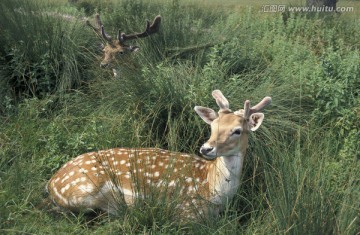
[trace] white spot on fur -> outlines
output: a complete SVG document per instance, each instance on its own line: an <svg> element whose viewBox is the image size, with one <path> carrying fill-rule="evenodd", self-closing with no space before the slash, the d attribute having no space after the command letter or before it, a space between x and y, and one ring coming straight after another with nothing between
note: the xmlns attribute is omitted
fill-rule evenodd
<svg viewBox="0 0 360 235"><path fill-rule="evenodd" d="M69 175L66 175L61 181L61 183L63 183L68 179L70 178Z"/></svg>
<svg viewBox="0 0 360 235"><path fill-rule="evenodd" d="M79 172L82 173L87 173L89 171L83 168L80 168Z"/></svg>
<svg viewBox="0 0 360 235"><path fill-rule="evenodd" d="M94 189L94 186L91 184L88 184L84 185L79 185L78 187L81 191L89 193Z"/></svg>

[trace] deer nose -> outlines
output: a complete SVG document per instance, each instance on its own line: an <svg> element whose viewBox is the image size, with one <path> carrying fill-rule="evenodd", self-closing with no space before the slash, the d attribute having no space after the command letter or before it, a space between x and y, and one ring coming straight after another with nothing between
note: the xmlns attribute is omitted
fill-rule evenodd
<svg viewBox="0 0 360 235"><path fill-rule="evenodd" d="M215 147L207 146L203 145L200 149L200 153L204 155L206 155L211 152L214 148Z"/></svg>
<svg viewBox="0 0 360 235"><path fill-rule="evenodd" d="M100 65L101 68L105 68L109 66L109 64L107 63L102 62Z"/></svg>

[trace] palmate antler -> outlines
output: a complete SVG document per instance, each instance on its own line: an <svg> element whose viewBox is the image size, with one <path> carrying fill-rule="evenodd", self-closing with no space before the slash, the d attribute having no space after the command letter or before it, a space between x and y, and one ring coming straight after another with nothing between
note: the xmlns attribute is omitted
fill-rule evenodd
<svg viewBox="0 0 360 235"><path fill-rule="evenodd" d="M118 35L117 38L118 42L122 45L124 45L126 41L146 37L158 32L160 27L161 21L161 16L159 15L154 18L154 19L152 23L150 23L147 19L146 23L146 27L144 32L140 33L126 34L121 32L121 30L118 31ZM91 27L96 33L110 43L112 43L112 37L107 34L101 21L100 16L101 15L97 14L95 16L95 26L94 26L88 21L86 21L87 25Z"/></svg>
<svg viewBox="0 0 360 235"><path fill-rule="evenodd" d="M144 32L140 33L128 34L127 36L125 33L121 33L121 32L119 29L118 35L118 39L121 43L125 43L125 41L141 38L146 37L150 35L158 32L160 27L161 20L161 16L159 15L155 17L151 25L147 19L146 24L146 28Z"/></svg>
<svg viewBox="0 0 360 235"><path fill-rule="evenodd" d="M272 100L271 97L265 97L259 103L252 107L250 107L250 101L248 100L245 101L244 106L243 115L245 118L249 118L251 114L261 111L264 108L271 103ZM229 108L229 103L227 99L225 97L220 90L214 90L212 93L212 95L219 107L220 108L219 113L222 112L227 111L231 111ZM240 113L238 110L236 113Z"/></svg>
<svg viewBox="0 0 360 235"><path fill-rule="evenodd" d="M215 99L217 104L219 107L220 108L219 113L225 111L232 111L229 108L229 103L227 99L225 97L220 90L214 90L212 93L213 98Z"/></svg>
<svg viewBox="0 0 360 235"><path fill-rule="evenodd" d="M95 16L95 26L92 25L87 19L86 24L92 28L99 36L103 38L110 43L112 42L112 37L105 33L104 27L101 21L100 16L101 15L97 14Z"/></svg>
<svg viewBox="0 0 360 235"><path fill-rule="evenodd" d="M270 96L269 98L268 96L264 98L258 104L252 107L250 107L250 101L248 100L245 101L244 106L244 116L245 118L249 118L251 114L255 113L260 111L271 103L272 100Z"/></svg>

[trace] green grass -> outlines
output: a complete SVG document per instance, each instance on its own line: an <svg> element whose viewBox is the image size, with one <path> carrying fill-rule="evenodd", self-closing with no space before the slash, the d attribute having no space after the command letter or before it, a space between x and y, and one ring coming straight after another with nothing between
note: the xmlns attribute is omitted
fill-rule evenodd
<svg viewBox="0 0 360 235"><path fill-rule="evenodd" d="M359 234L360 190L359 180L360 102L360 69L359 18L355 13L320 15L261 13L258 6L271 3L266 1L212 1L87 1L92 6L88 12L65 0L49 1L7 1L0 2L0 86L0 232L8 234L237 234ZM99 214L94 217L82 214L54 213L42 208L45 184L60 166L73 157L85 152L115 147L158 147L197 154L199 148L209 135L209 127L198 118L193 110L194 105L217 107L211 96L212 89L220 89L229 100L232 109L241 108L245 99L255 102L267 95L273 96L273 103L265 112L265 120L260 129L251 136L241 187L220 218L182 224L171 213L171 204L161 200L144 200L115 217ZM110 71L99 68L100 56L97 51L97 37L80 21L65 21L60 18L14 12L20 5L24 11L44 11L70 14L80 19L96 9L102 14L107 31L114 35L119 27L126 32L137 31L144 26L144 21L160 13L163 18L160 34L136 42L142 49L121 66L122 79L114 80ZM358 12L359 1L339 1L339 5L354 6ZM271 4L283 2L273 0Z"/></svg>

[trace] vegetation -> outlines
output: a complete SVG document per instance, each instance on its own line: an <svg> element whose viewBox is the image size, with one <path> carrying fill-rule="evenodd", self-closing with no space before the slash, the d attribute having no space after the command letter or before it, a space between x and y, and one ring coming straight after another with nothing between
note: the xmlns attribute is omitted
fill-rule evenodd
<svg viewBox="0 0 360 235"><path fill-rule="evenodd" d="M360 232L359 144L360 140L360 18L353 13L319 15L268 13L259 12L260 6L247 7L243 6L220 8L221 4L214 1L208 5L203 1L158 0L86 1L3 0L0 4L0 120L0 232L11 234L120 234L272 234L276 233L299 234L356 234ZM210 92L215 89L221 89L234 109L241 108L245 99L258 101L266 95L273 96L273 104L265 112L265 120L261 128L251 136L250 147L246 158L243 183L235 198L220 218L179 225L162 201L155 200L137 204L117 217L98 214L95 218L84 214L52 213L41 207L46 182L63 163L84 152L114 147L158 147L179 151L195 153L209 134L209 128L194 114L193 107L199 105L216 108ZM113 80L111 71L99 68L98 40L81 19L99 11L109 32L114 33L120 28L127 32L138 31L146 19L151 19L159 13L163 18L160 33L136 42L141 46L140 52L132 56L129 62L121 64L121 79ZM359 8L359 1L347 2ZM61 15L70 15L74 17L66 20Z"/></svg>

